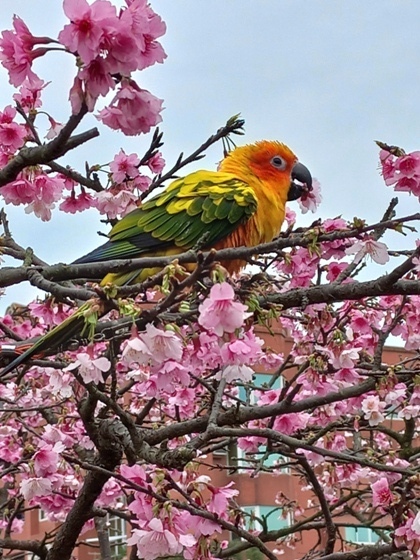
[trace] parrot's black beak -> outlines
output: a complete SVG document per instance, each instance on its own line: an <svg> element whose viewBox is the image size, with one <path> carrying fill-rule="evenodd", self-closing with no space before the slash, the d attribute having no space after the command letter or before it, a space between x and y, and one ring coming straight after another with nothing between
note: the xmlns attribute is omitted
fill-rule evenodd
<svg viewBox="0 0 420 560"><path fill-rule="evenodd" d="M297 162L292 168L291 177L292 179L288 193L288 201L298 200L303 194L308 192L312 190L312 177L308 169L301 163ZM298 183L294 181L298 181Z"/></svg>

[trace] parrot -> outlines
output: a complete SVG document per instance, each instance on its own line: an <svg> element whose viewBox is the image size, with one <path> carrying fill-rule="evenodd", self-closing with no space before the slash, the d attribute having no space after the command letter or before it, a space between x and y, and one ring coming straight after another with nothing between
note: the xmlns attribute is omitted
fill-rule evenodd
<svg viewBox="0 0 420 560"><path fill-rule="evenodd" d="M176 255L194 247L204 239L204 250L254 246L271 241L278 236L285 217L287 201L296 200L312 189L312 178L308 169L300 162L289 147L278 141L263 140L254 143L236 147L228 153L220 163L217 171L199 170L171 182L167 188L145 201L115 224L109 233L107 242L77 260L73 264L102 262L117 259L129 259L141 257ZM15 358L2 370L1 375L5 375L31 358L42 356L47 349L56 348L84 329L86 311L90 306L86 303L64 321L32 344L5 344L1 350L4 356ZM111 272L105 275L101 282L102 287L110 283L120 286L141 282L157 272L159 268L144 268L140 270ZM246 261L237 259L221 263L230 275L237 273L246 265Z"/></svg>

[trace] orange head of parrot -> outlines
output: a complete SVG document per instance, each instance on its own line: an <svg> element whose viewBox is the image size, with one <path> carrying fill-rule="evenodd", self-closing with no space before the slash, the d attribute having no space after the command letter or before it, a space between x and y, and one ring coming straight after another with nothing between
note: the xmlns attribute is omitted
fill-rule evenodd
<svg viewBox="0 0 420 560"><path fill-rule="evenodd" d="M287 188L287 201L295 200L301 197L303 193L312 190L312 178L308 169L298 161L296 155L284 144L277 141L271 141L263 140L256 143L235 148L220 164L220 170L234 173L246 181L252 176L256 177L266 185L274 187Z"/></svg>

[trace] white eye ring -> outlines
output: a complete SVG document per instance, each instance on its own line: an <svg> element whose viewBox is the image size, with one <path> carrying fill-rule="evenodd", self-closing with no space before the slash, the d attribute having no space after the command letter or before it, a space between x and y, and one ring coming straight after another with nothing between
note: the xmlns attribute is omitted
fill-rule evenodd
<svg viewBox="0 0 420 560"><path fill-rule="evenodd" d="M271 165L276 168L280 170L284 170L286 168L287 164L285 160L281 157L277 155L276 154L270 161Z"/></svg>

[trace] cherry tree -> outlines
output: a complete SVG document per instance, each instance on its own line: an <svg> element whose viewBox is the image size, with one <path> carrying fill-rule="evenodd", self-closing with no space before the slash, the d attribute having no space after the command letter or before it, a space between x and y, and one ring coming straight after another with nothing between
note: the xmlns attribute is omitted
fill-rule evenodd
<svg viewBox="0 0 420 560"><path fill-rule="evenodd" d="M127 558L230 558L235 554L298 558L299 544L312 534L305 555L326 560L393 557L420 557L419 452L420 371L417 352L420 340L420 243L397 250L380 241L386 232L411 233L420 215L397 216L397 199L393 197L378 223L340 218L318 220L303 230L295 213L288 210L285 230L276 241L256 247L203 252L198 248L176 256L134 259L86 265L48 264L19 243L19 228L2 211L2 253L19 263L0 269L1 289L27 282L46 294L26 305L10 305L0 323L3 366L23 347L69 317L81 302L91 302L86 329L16 370L0 376L2 501L0 545L5 556L25 552L46 560L71 559L95 526L101 558L111 558L105 520L111 514L127 524ZM14 16L13 28L0 34L0 60L16 90L11 103L0 111L0 190L5 204L20 205L46 222L54 212L75 214L93 208L110 224L136 207L152 191L167 182L221 139L227 146L235 134L243 134L243 122L235 116L192 153L167 166L162 155L161 100L139 85L142 70L166 59L160 40L166 25L145 0L127 0L120 10L109 0L63 0L68 23L52 36L35 37L20 16ZM55 87L36 74L37 59L58 50L75 58L75 77L69 93L71 116L62 124L42 105L44 89ZM108 166L93 164L79 170L66 164L66 155L98 136L105 126L130 136L152 132L149 148L142 155L119 149ZM285 470L302 486L302 501L280 491L274 496L276 505L268 515L245 508L232 474L252 477L277 475ZM420 152L406 153L401 148L380 144L379 158L385 186L420 199ZM109 272L155 266L161 271L140 285L102 288L96 282ZM56 525L39 540L21 538L24 518L36 509ZM236 278L229 277L219 262L240 258L252 265ZM318 186L300 202L301 211L316 210L321 198ZM346 530L367 529L374 537L371 544L355 542ZM89 112L98 118L98 128L81 129ZM387 345L398 338L401 348L390 361ZM271 518L288 519L281 528L271 529ZM97 111L97 100L106 97L107 106ZM193 272L186 272L185 263L196 263ZM108 314L97 320L105 301ZM280 352L274 341L286 339ZM262 383L254 372L264 372Z"/></svg>

